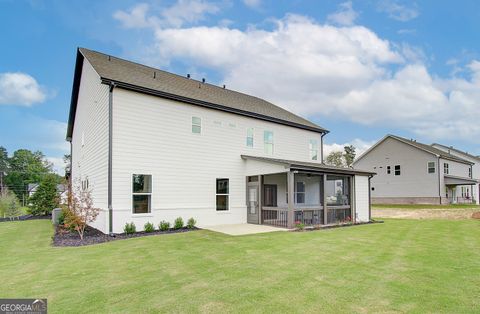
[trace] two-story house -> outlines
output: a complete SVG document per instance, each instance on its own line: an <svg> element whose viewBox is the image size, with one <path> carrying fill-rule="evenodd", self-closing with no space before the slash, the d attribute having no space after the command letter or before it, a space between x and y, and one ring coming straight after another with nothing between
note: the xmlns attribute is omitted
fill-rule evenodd
<svg viewBox="0 0 480 314"><path fill-rule="evenodd" d="M468 153L451 146L434 143L432 146L454 156L464 159L473 163L471 173L469 173L471 178L477 181L475 185L463 185L457 186L454 192L456 198L451 200L460 203L466 203L473 202L480 206L480 185L479 187L480 179L480 157Z"/></svg>
<svg viewBox="0 0 480 314"><path fill-rule="evenodd" d="M371 188L372 203L389 204L445 204L461 202L475 202L474 198L458 198L456 192L459 186L468 186L470 190L478 183L472 176L472 170L473 162L463 159L448 152L426 144L393 135L387 135L354 161L354 166L376 172L376 176L371 181Z"/></svg>
<svg viewBox="0 0 480 314"><path fill-rule="evenodd" d="M283 227L292 227L297 220L307 224L328 224L351 220L355 222L370 220L369 182L373 172L330 167L323 164L323 138L329 131L311 122L262 99L192 79L189 75L184 77L80 47L77 54L67 134L67 139L71 144L71 182L91 190L94 203L101 211L93 226L105 233L121 233L126 222L134 222L140 231L147 221L158 225L161 220L172 221L177 217L195 218L201 226L244 223L267 224Z"/></svg>

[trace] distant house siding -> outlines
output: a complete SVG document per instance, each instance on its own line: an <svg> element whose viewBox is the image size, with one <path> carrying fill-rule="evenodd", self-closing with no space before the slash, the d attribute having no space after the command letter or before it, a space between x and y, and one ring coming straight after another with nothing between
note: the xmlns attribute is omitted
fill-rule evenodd
<svg viewBox="0 0 480 314"><path fill-rule="evenodd" d="M100 83L100 78L86 59L83 64L82 78L81 78L75 122L72 138L72 172L71 176L73 184L80 184L80 181L88 178L89 186L92 191L92 195L95 207L102 208L99 216L93 226L105 232L108 232L107 224L108 220L107 191L108 147L108 87Z"/></svg>
<svg viewBox="0 0 480 314"><path fill-rule="evenodd" d="M173 221L176 217L181 216L185 219L195 217L200 225L207 225L246 222L245 180L247 171L246 166L247 162L241 158L241 154L280 158L310 162L309 140L316 139L320 148L321 134L265 121L142 94L117 88L113 93L113 186L114 232L121 232L125 222L133 221L140 230L147 220L157 224L161 220ZM132 174L152 174L152 212L148 214L132 214ZM215 207L215 188L216 178L228 178L230 182L230 212L216 212ZM266 154L264 148L264 131L272 131L274 144L273 155ZM192 117L201 117L201 134L192 134ZM254 143L253 148L246 145L247 128L254 128ZM269 165L269 171L286 170L283 166ZM320 151L317 163L321 162Z"/></svg>
<svg viewBox="0 0 480 314"><path fill-rule="evenodd" d="M366 222L370 220L370 203L368 189L369 182L368 176L355 175L355 204L356 220L362 222Z"/></svg>
<svg viewBox="0 0 480 314"><path fill-rule="evenodd" d="M378 203L382 202L382 198L385 198L385 202L391 202L391 199L406 198L422 198L438 202L439 192L437 157L429 153L422 151L402 142L388 137L384 142L381 143L361 159L355 162L355 168L376 172L377 174L371 179L372 196L372 200ZM428 173L427 162L435 162L435 173ZM395 165L400 165L400 176L395 176ZM387 174L387 166L391 166L391 173ZM443 171L442 164L439 171Z"/></svg>

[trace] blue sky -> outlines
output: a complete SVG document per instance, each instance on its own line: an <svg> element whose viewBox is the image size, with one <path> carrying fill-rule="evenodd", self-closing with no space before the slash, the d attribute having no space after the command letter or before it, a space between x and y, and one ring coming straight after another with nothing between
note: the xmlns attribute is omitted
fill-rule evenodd
<svg viewBox="0 0 480 314"><path fill-rule="evenodd" d="M40 149L60 168L62 155L68 152L68 144L64 141L69 105L76 48L81 46L155 66L180 74L190 73L197 78L262 97L308 118L331 131L327 138L327 151L352 143L363 150L388 132L425 142L441 142L480 155L480 126L477 121L480 116L480 2L472 0L455 2L382 0L348 1L185 0L169 1L31 1L0 0L0 134L0 144L11 152L17 148Z"/></svg>

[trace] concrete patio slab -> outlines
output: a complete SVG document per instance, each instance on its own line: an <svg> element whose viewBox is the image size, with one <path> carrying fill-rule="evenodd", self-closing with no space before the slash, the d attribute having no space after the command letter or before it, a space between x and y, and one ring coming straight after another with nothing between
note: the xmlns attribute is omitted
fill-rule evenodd
<svg viewBox="0 0 480 314"><path fill-rule="evenodd" d="M265 225L247 224L228 224L222 225L206 226L202 228L211 231L223 233L229 235L236 236L253 234L273 232L282 231L288 231L288 229L269 226Z"/></svg>

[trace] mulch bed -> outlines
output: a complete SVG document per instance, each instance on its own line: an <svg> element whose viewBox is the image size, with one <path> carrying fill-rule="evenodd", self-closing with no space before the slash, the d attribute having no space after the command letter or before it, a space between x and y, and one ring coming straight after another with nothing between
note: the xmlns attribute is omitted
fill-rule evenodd
<svg viewBox="0 0 480 314"><path fill-rule="evenodd" d="M294 229L290 231L294 232L315 231L327 229L332 229L336 228L349 227L363 225L369 224L384 223L384 221L378 220L372 220L368 222L361 222L353 224L353 223L334 224L330 225L321 225L313 227L305 227L303 230L299 229Z"/></svg>
<svg viewBox="0 0 480 314"><path fill-rule="evenodd" d="M53 237L52 238L52 245L58 247L74 247L97 244L107 242L126 239L149 236L168 234L181 233L199 230L199 228L195 227L191 229L185 228L175 230L161 231L157 230L149 233L143 232L138 232L133 234L127 235L123 233L112 236L107 235L96 229L89 226L86 227L83 240L82 241L76 231L70 231L66 230L60 226L57 226Z"/></svg>
<svg viewBox="0 0 480 314"><path fill-rule="evenodd" d="M0 222L17 221L34 220L43 219L47 219L51 220L51 215L36 216L28 214L29 215L24 215L12 218L0 218Z"/></svg>

